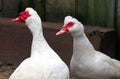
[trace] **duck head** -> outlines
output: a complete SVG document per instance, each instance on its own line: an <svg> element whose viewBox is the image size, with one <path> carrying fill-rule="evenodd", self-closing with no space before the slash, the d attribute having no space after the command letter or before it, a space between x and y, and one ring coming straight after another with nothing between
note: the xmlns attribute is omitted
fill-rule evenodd
<svg viewBox="0 0 120 79"><path fill-rule="evenodd" d="M20 12L18 17L14 19L11 20L14 22L19 22L26 23L27 27L29 28L32 33L36 33L41 31L42 33L42 27L41 20L39 16L36 11L32 8L29 7L27 8L22 12Z"/></svg>
<svg viewBox="0 0 120 79"><path fill-rule="evenodd" d="M68 32L72 34L72 36L80 35L84 33L84 28L82 23L77 20L77 19L70 16L66 16L64 21L64 25L62 26L61 30L56 33L56 35L60 35Z"/></svg>
<svg viewBox="0 0 120 79"><path fill-rule="evenodd" d="M37 12L33 9L29 7L30 8L26 8L23 12L20 12L18 17L14 19L11 20L14 22L24 22L24 24L27 20L29 18L35 15L37 15Z"/></svg>

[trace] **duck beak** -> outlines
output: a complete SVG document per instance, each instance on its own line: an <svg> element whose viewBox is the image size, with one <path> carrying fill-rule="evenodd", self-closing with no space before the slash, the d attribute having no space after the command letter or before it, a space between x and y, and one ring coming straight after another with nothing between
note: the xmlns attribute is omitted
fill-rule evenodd
<svg viewBox="0 0 120 79"><path fill-rule="evenodd" d="M68 32L68 27L67 29L66 25L63 25L61 30L56 33L56 35L60 35Z"/></svg>
<svg viewBox="0 0 120 79"><path fill-rule="evenodd" d="M56 33L56 35L60 35L68 32L68 29L63 26L61 30Z"/></svg>
<svg viewBox="0 0 120 79"><path fill-rule="evenodd" d="M65 33L70 31L68 29L74 25L74 22L68 22L67 24L63 25L61 30L56 33L56 35L60 35Z"/></svg>
<svg viewBox="0 0 120 79"><path fill-rule="evenodd" d="M18 17L14 19L11 20L14 22L21 22L25 23L26 19L30 16L29 12L26 10L22 12L20 12Z"/></svg>
<svg viewBox="0 0 120 79"><path fill-rule="evenodd" d="M11 20L14 22L19 22L19 18L15 18Z"/></svg>

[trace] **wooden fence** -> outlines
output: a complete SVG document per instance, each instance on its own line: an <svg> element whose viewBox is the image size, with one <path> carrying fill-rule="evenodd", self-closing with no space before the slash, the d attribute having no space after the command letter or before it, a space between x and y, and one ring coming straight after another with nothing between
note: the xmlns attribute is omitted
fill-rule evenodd
<svg viewBox="0 0 120 79"><path fill-rule="evenodd" d="M85 24L99 25L102 26L110 27L114 27L114 20L115 4L115 0L34 0L34 5L34 7L45 21L54 21L56 22L63 21L64 17L67 15L71 15L75 17L81 21ZM33 4L28 5L31 6L33 5Z"/></svg>
<svg viewBox="0 0 120 79"><path fill-rule="evenodd" d="M71 15L75 17L85 24L97 25L109 27L114 27L115 9L115 0L1 0L0 1L2 1L1 8L1 10L0 15L2 16L9 17L13 17L17 16L17 13L23 10L28 6L32 7L37 10L37 11L42 18L42 20L46 21L63 22L65 16L67 15Z"/></svg>
<svg viewBox="0 0 120 79"><path fill-rule="evenodd" d="M63 22L64 18L66 15L70 15L75 17L84 24L89 25L99 25L103 27L106 27L115 28L117 32L117 37L118 41L117 46L117 54L118 54L117 58L120 59L120 0L0 0L0 16L5 17L16 17L19 12L24 10L25 8L29 6L34 8L38 12L42 19L42 21Z"/></svg>
<svg viewBox="0 0 120 79"><path fill-rule="evenodd" d="M116 52L117 56L116 54L117 59L119 59L120 61L120 0L116 0L116 7L115 14L116 12L115 19L115 28L117 32L117 47L116 45L117 51L116 49L117 54Z"/></svg>

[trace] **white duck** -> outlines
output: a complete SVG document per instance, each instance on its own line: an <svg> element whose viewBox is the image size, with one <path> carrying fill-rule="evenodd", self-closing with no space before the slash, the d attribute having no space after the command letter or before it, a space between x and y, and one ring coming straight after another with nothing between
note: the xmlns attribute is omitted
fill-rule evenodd
<svg viewBox="0 0 120 79"><path fill-rule="evenodd" d="M31 8L26 8L25 11L22 12L18 15L20 16L15 19L12 20L15 22L25 22L27 26L30 30L33 36L33 39L31 49L31 56L23 61L17 68L10 77L9 79L69 79L69 71L67 66L55 52L50 48L43 35L41 20L39 16L36 11Z"/></svg>
<svg viewBox="0 0 120 79"><path fill-rule="evenodd" d="M73 40L73 53L72 58L70 64L70 66L71 74L75 77L79 79L120 79L120 62L116 60L111 58L104 54L100 52L96 51L86 36L84 32L84 28L83 24L76 19L71 17L72 16L66 16L64 21L64 25L63 25L61 30L59 32L58 31L56 35L58 35L62 34L66 32L70 32L71 36L72 34Z"/></svg>

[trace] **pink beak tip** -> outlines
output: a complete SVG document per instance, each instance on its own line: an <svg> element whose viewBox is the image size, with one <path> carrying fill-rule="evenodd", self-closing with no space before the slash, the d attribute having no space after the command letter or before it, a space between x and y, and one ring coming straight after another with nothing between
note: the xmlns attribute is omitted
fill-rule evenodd
<svg viewBox="0 0 120 79"><path fill-rule="evenodd" d="M18 20L18 18L16 18L11 20L14 22L17 22Z"/></svg>
<svg viewBox="0 0 120 79"><path fill-rule="evenodd" d="M58 32L57 31L56 36L61 34Z"/></svg>
<svg viewBox="0 0 120 79"><path fill-rule="evenodd" d="M62 29L56 33L56 35L60 35L66 33L64 32L68 32Z"/></svg>

